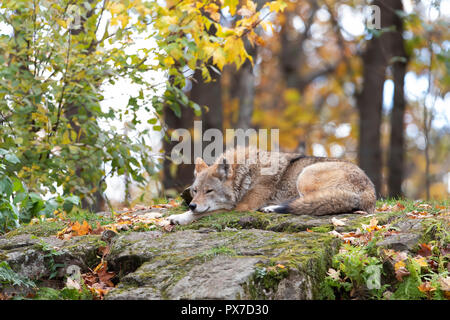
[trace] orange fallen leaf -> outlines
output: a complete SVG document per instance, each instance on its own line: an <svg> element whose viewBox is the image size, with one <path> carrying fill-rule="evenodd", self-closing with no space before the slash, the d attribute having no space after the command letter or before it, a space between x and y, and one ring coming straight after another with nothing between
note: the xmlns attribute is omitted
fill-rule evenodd
<svg viewBox="0 0 450 320"><path fill-rule="evenodd" d="M436 290L437 289L433 287L429 281L425 281L427 282L424 282L420 285L418 287L419 290L424 293L429 294L431 292Z"/></svg>
<svg viewBox="0 0 450 320"><path fill-rule="evenodd" d="M428 244L424 243L423 243L419 245L420 247L419 252L418 250L417 254L423 257L427 257L432 255L432 246Z"/></svg>
<svg viewBox="0 0 450 320"><path fill-rule="evenodd" d="M100 246L98 249L99 253L104 257L110 253L110 247L108 246Z"/></svg>
<svg viewBox="0 0 450 320"><path fill-rule="evenodd" d="M101 226L99 222L97 222L97 228L92 230L92 232L90 233L97 235L101 234L105 229L105 228Z"/></svg>
<svg viewBox="0 0 450 320"><path fill-rule="evenodd" d="M181 205L174 200L170 200L169 202L169 206L170 205L174 207L177 207Z"/></svg>
<svg viewBox="0 0 450 320"><path fill-rule="evenodd" d="M75 236L81 236L89 234L92 230L91 226L84 220L82 224L80 224L77 220L72 226L72 234Z"/></svg>

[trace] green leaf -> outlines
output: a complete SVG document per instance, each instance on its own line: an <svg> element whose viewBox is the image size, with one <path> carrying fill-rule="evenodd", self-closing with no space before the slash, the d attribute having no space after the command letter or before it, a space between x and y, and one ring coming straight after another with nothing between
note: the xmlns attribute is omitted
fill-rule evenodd
<svg viewBox="0 0 450 320"><path fill-rule="evenodd" d="M11 163L15 164L20 163L20 162L19 158L16 155L9 153L5 155L5 160Z"/></svg>

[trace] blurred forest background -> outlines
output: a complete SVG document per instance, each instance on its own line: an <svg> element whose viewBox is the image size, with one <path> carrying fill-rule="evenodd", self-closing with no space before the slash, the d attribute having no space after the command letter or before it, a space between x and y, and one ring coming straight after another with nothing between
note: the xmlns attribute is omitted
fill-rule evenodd
<svg viewBox="0 0 450 320"><path fill-rule="evenodd" d="M54 209L62 205L69 210L74 206L100 211L106 203L117 207L150 202L153 197L173 195L193 182L192 165L174 165L168 157L174 144L168 137L175 128L192 129L194 120L203 120L203 129L255 128L280 128L280 150L318 156L343 157L357 162L374 181L379 197L449 198L450 188L450 39L449 35L450 1L426 0L290 0L262 1L239 0L127 1L89 0L39 1L9 0L1 2L0 11L0 191L3 195L1 224L7 226L13 221L26 221L39 212L51 215ZM379 9L379 22L374 14L373 6Z"/></svg>
<svg viewBox="0 0 450 320"><path fill-rule="evenodd" d="M186 90L193 101L209 107L210 111L196 118L193 112L185 112L179 119L170 109L166 109L165 120L169 128L192 127L193 118L203 120L204 130L210 128L280 128L280 149L287 152L303 152L310 155L348 158L358 162L376 185L380 197L448 198L449 192L450 153L449 38L450 6L442 1L329 1L286 1L287 9L274 19L274 32L261 32L257 48L246 42L248 50L253 57L254 65L247 61L239 70L227 65L221 75L214 75L214 82L204 83L197 73ZM179 191L192 181L192 166L179 167L175 174L168 159L164 167L164 184L166 188L176 187ZM381 29L370 27L368 4L380 7ZM224 16L221 23L232 24L233 20ZM171 150L167 142L163 149ZM257 1L261 6L265 1Z"/></svg>

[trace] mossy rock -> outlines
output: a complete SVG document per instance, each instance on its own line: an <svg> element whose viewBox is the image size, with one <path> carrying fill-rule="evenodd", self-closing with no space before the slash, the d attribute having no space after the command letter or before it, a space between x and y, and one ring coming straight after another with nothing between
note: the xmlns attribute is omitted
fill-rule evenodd
<svg viewBox="0 0 450 320"><path fill-rule="evenodd" d="M33 235L39 237L46 237L57 234L61 230L66 226L66 223L59 221L44 221L40 223L32 225L25 225L6 234L2 237L8 238L12 238L16 236L25 234L28 235Z"/></svg>
<svg viewBox="0 0 450 320"><path fill-rule="evenodd" d="M7 236L0 237L0 261L6 261L13 270L15 272L29 279L36 280L46 279L56 272L56 278L64 278L66 269L71 265L79 266L82 271L86 271L90 268L94 268L99 263L98 248L107 244L101 240L100 235L91 235L74 237L67 241L59 239L54 236L46 237L37 237L31 234L20 234L15 236Z"/></svg>
<svg viewBox="0 0 450 320"><path fill-rule="evenodd" d="M332 256L338 248L340 241L325 234L304 232L300 233L284 233L254 229L213 231L206 229L198 230L182 230L157 237L137 240L135 235L121 235L114 243L108 260L113 266L115 261L120 260L123 266L129 258L134 264L138 255L142 252L142 264L135 270L121 276L119 285L107 295L107 299L241 299L264 299L268 298L295 299L309 299L318 297L318 288L320 281L324 276ZM293 293L292 287L303 288Z"/></svg>
<svg viewBox="0 0 450 320"><path fill-rule="evenodd" d="M368 224L375 216L379 225L389 223L401 227L408 225L400 212L389 212L372 215L345 214L330 216L298 216L285 214L250 212L226 212L205 217L187 226L176 226L173 232L152 231L120 233L110 244L111 250L107 258L109 268L117 274L118 286L108 293L106 299L315 299L320 297L319 289L334 256L340 245L340 240L330 235L328 231L335 230L345 232L361 228L361 224ZM57 278L63 279L66 266L73 264L85 270L92 268L99 262L98 247L106 245L98 235L75 237L67 241L55 238L55 234L65 227L65 223L47 221L36 225L25 226L0 237L0 260L6 260L16 272L32 279L43 279L49 276L47 252L42 248L41 240L62 254L54 256L55 262L65 266L58 270ZM419 237L433 237L439 230L423 227L413 230L405 229L404 233L418 232ZM346 225L337 227L332 224L332 217L345 220Z"/></svg>

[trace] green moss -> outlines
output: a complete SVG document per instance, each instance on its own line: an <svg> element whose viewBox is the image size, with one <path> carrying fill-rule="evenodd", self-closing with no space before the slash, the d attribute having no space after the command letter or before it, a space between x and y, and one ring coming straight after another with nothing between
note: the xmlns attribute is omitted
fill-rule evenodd
<svg viewBox="0 0 450 320"><path fill-rule="evenodd" d="M70 289L66 287L60 290L52 289L54 288L43 287L36 291L36 296L32 299L37 300L93 300L93 296L91 291L87 287L83 285L81 291L74 289Z"/></svg>
<svg viewBox="0 0 450 320"><path fill-rule="evenodd" d="M214 214L200 219L194 223L186 226L178 226L177 229L182 230L206 228L211 228L220 231L224 230L225 228L248 229L254 228L259 229L267 229L270 224L276 217L280 217L280 215L272 214L267 214L253 211L243 212L229 211L231 212L227 212Z"/></svg>
<svg viewBox="0 0 450 320"><path fill-rule="evenodd" d="M422 237L418 243L424 243L437 242L441 246L446 247L450 242L450 226L448 222L445 218L446 217L438 216L437 217L425 219L421 222L424 229Z"/></svg>
<svg viewBox="0 0 450 320"><path fill-rule="evenodd" d="M357 228L361 228L361 224L369 225L371 219L376 218L378 222L378 225L383 225L388 223L392 223L402 217L402 211L394 211L392 212L387 212L377 213L371 216L358 216L350 221L345 223L347 224L342 227L342 231L347 232L355 230Z"/></svg>
<svg viewBox="0 0 450 320"><path fill-rule="evenodd" d="M26 234L31 234L40 237L44 237L57 234L61 230L67 225L61 221L45 221L38 224L30 225L26 225L21 227L6 234L5 235L6 238L11 238L19 235Z"/></svg>
<svg viewBox="0 0 450 320"><path fill-rule="evenodd" d="M203 258L211 258L218 255L236 255L236 251L234 249L223 246L218 246L220 247L215 247L210 249L206 251L201 253L199 256Z"/></svg>
<svg viewBox="0 0 450 320"><path fill-rule="evenodd" d="M325 226L312 227L311 230L312 231L314 232L325 233L332 231L334 228L330 225L323 225Z"/></svg>

